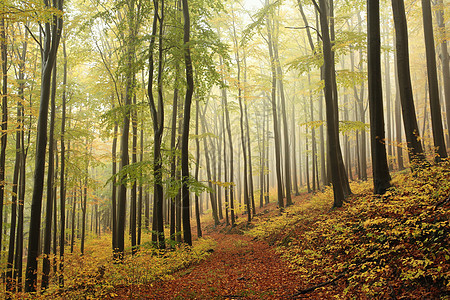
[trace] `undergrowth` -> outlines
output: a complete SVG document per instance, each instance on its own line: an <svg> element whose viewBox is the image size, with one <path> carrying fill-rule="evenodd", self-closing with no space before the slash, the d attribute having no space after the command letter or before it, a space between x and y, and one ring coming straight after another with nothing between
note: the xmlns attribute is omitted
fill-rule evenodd
<svg viewBox="0 0 450 300"><path fill-rule="evenodd" d="M395 175L392 182L393 186L383 197L373 196L371 182L352 183L353 194L342 208L332 210L331 205L333 197L332 190L328 189L316 195L306 204L289 208L280 216L257 222L249 234L277 245L277 250L290 264L294 272L299 272L305 281L299 283L299 291L336 279L333 283L317 289L307 296L319 299L335 298L358 299L450 299L450 240L449 235L450 197L450 164L446 162L440 165L418 170L413 173Z"/></svg>
<svg viewBox="0 0 450 300"><path fill-rule="evenodd" d="M66 254L64 271L65 285L64 289L59 289L56 281L45 293L32 295L21 293L12 295L13 299L97 299L116 296L114 291L117 286L122 286L148 284L155 281L171 279L174 272L197 263L207 257L216 244L214 240L207 238L197 240L192 247L181 244L170 250L157 250L148 244L141 245L140 249L135 256L128 255L122 263L114 263L112 259L112 252L110 248L110 237L105 236L101 239L90 241L84 257L78 253Z"/></svg>

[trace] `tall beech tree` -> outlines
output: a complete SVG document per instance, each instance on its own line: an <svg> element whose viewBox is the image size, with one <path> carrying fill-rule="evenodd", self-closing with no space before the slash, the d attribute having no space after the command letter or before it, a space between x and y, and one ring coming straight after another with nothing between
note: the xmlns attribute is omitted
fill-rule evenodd
<svg viewBox="0 0 450 300"><path fill-rule="evenodd" d="M333 99L333 60L330 37L328 24L327 5L325 0L319 0L319 5L315 4L320 16L320 22L323 46L324 66L324 78L325 82L324 91L326 107L327 135L329 143L329 162L331 169L331 176L333 185L334 199L333 207L341 207L345 198L340 171L338 162L339 133L336 125L337 123L335 119L337 107L336 108L336 103Z"/></svg>
<svg viewBox="0 0 450 300"><path fill-rule="evenodd" d="M5 17L2 16L0 22L0 46L2 65L2 88L1 92L2 116L2 121L1 126L2 134L0 138L0 181L2 184L0 184L0 252L2 249L2 240L1 236L3 228L3 214L4 198L5 186L3 183L5 182L5 166L6 156L7 136L8 112L8 95L7 97L8 89L8 73L7 75L8 67L7 42L6 31L6 24Z"/></svg>
<svg viewBox="0 0 450 300"><path fill-rule="evenodd" d="M368 23L367 27L368 37L368 79L369 99L371 144L374 191L375 194L384 194L390 186L390 177L385 144L384 114L383 107L382 87L381 64L380 17L379 0L367 0L367 9Z"/></svg>
<svg viewBox="0 0 450 300"><path fill-rule="evenodd" d="M165 248L163 214L163 173L161 151L162 135L164 127L164 114L163 91L163 43L164 1L161 1L161 8L158 7L158 1L154 1L154 16L151 41L150 42L149 74L148 93L150 110L153 122L154 140L154 154L153 161L154 183L153 227L152 241L157 243L159 248ZM153 53L155 46L156 31L159 22L158 49L158 61L157 84L158 104L156 105L153 94L153 80L154 64Z"/></svg>
<svg viewBox="0 0 450 300"><path fill-rule="evenodd" d="M192 246L192 239L190 223L190 208L189 185L189 133L191 109L192 98L194 90L193 70L191 57L190 44L189 45L190 37L190 18L188 0L182 0L182 6L184 21L184 26L183 24L184 31L183 40L184 44L183 46L185 62L186 78L186 90L184 108L182 140L181 141L181 157L182 179L182 208L183 238L185 243Z"/></svg>
<svg viewBox="0 0 450 300"><path fill-rule="evenodd" d="M397 76L404 125L407 143L409 157L411 162L418 160L419 162L425 160L418 127L413 96L409 63L408 34L405 9L404 0L392 0L392 5L395 28L397 59L397 67L398 71Z"/></svg>
<svg viewBox="0 0 450 300"><path fill-rule="evenodd" d="M276 63L274 53L274 44L272 34L272 29L273 27L271 23L273 21L268 16L266 20L268 37L267 42L268 44L272 78L271 93L271 103L273 122L274 131L275 149L275 163L277 186L277 199L279 208L281 209L284 207L283 190L282 174L281 165L281 146L280 133L278 119L277 103L276 98L277 75L276 70ZM266 6L268 3L266 0Z"/></svg>
<svg viewBox="0 0 450 300"><path fill-rule="evenodd" d="M43 25L43 41L41 47L42 51L41 54L42 58L41 87L40 102L37 129L35 166L33 192L32 198L27 260L25 289L27 293L36 291L37 285L37 278L39 245L42 200L44 184L45 161L47 142L47 123L52 72L54 65L61 36L63 23L62 17L63 5L64 0L55 0L51 3L44 1L45 8L51 8L55 10L51 19L48 19Z"/></svg>
<svg viewBox="0 0 450 300"><path fill-rule="evenodd" d="M442 122L441 109L439 98L439 92L436 59L436 54L434 42L433 25L430 0L422 0L422 7L424 31L425 45L427 65L428 85L429 96L432 128L435 151L435 161L440 162L442 158L446 158L447 156Z"/></svg>
<svg viewBox="0 0 450 300"><path fill-rule="evenodd" d="M57 64L55 58L55 64L53 68L51 97L51 109L50 118L49 139L48 163L47 182L47 196L46 207L45 230L43 248L43 267L41 287L42 290L47 289L49 284L50 264L50 252L52 235L51 237L53 210L53 202L54 198L53 196L54 174L54 132L56 112L55 113L56 106L55 102L56 94L56 86Z"/></svg>
<svg viewBox="0 0 450 300"><path fill-rule="evenodd" d="M443 0L435 0L437 10L436 13L436 17L438 28L439 28L440 52L439 58L441 59L442 74L443 78L444 95L446 110L448 135L450 140L450 57L447 46L446 32L446 28L444 20L444 5Z"/></svg>

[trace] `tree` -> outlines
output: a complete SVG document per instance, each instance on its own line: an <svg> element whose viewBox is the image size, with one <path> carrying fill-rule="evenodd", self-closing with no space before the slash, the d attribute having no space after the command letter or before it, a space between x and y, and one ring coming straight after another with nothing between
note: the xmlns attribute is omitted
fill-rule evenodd
<svg viewBox="0 0 450 300"><path fill-rule="evenodd" d="M190 42L190 20L188 0L182 0L182 5L184 20L184 31L183 42L185 61L186 79L187 87L185 97L183 123L183 127L181 149L182 186L182 198L183 234L184 242L192 246L192 240L190 222L190 216L189 211L190 207L189 196L189 154L188 150L189 136L189 129L191 110L192 96L194 91L193 72L189 40Z"/></svg>
<svg viewBox="0 0 450 300"><path fill-rule="evenodd" d="M248 174L247 151L246 140L244 132L244 114L242 102L241 72L240 56L239 53L240 50L236 33L235 16L233 12L233 38L235 50L235 57L237 68L237 79L238 97L240 112L240 124L241 140L242 150L244 162L244 203L246 207L247 215L247 219L249 223L251 220L251 208L249 200L248 187Z"/></svg>
<svg viewBox="0 0 450 300"><path fill-rule="evenodd" d="M372 166L373 172L374 194L384 194L390 186L390 177L385 144L384 114L383 107L382 91L381 60L380 33L379 0L367 0L368 30L368 75L369 101L371 136Z"/></svg>
<svg viewBox="0 0 450 300"><path fill-rule="evenodd" d="M443 0L437 0L436 2L437 8L436 17L439 29L440 34L440 54L443 77L444 93L446 107L447 123L447 128L449 132L448 134L450 140L450 64L449 60L450 58L447 47L447 39L445 38L446 30L444 19L444 7Z"/></svg>
<svg viewBox="0 0 450 300"><path fill-rule="evenodd" d="M438 80L437 75L436 57L434 41L433 26L431 11L431 0L422 0L422 5L423 19L425 44L427 63L427 69L429 92L431 117L433 136L435 151L435 161L440 162L442 158L446 158L447 154L445 144L439 96Z"/></svg>
<svg viewBox="0 0 450 300"><path fill-rule="evenodd" d="M421 142L414 105L409 64L408 35L406 17L405 13L404 0L392 0L392 4L395 27L397 57L398 81L399 91L402 109L402 113L410 161L412 162L416 160L422 163L425 159Z"/></svg>
<svg viewBox="0 0 450 300"><path fill-rule="evenodd" d="M50 257L51 237L53 206L53 200L54 160L54 128L56 113L55 111L56 107L55 103L56 93L56 74L57 76L56 68L57 70L56 58L53 69L52 81L51 102L50 129L49 127L49 144L47 182L47 195L46 208L45 231L43 247L44 249L42 282L41 283L41 289L43 290L47 289L49 284L50 264Z"/></svg>
<svg viewBox="0 0 450 300"><path fill-rule="evenodd" d="M163 210L163 182L161 149L162 137L164 126L164 111L162 79L163 74L163 39L164 5L164 1L161 1L161 7L159 12L158 1L154 1L154 18L150 45L149 72L148 93L150 109L153 122L154 140L154 159L153 163L154 181L154 195L153 218L153 228L152 241L157 243L159 248L161 249L165 248L164 235ZM155 43L157 24L159 20L159 38L158 45L159 51L158 60L158 75L157 80L158 108L156 106L153 95L153 69L154 71L153 52Z"/></svg>
<svg viewBox="0 0 450 300"><path fill-rule="evenodd" d="M51 20L47 20L43 26L44 34L44 38L42 47L42 72L40 102L39 114L37 127L36 152L34 180L30 224L25 289L28 293L36 291L37 277L37 260L39 247L40 225L45 167L45 161L47 141L47 122L50 92L52 71L56 57L61 35L63 23L62 17L63 5L64 0L55 0L52 5L45 1L45 7L54 9L59 12L54 12Z"/></svg>
<svg viewBox="0 0 450 300"><path fill-rule="evenodd" d="M8 67L7 46L6 32L5 17L2 16L0 23L0 46L2 66L2 90L1 94L2 112L2 120L1 127L2 133L0 140L0 182L2 183L0 186L0 237L3 227L3 215L4 197L5 185L3 184L5 181L5 164L6 156L7 136L8 106L8 99L7 95L8 91L8 78L7 71ZM2 238L0 238L0 251L2 248Z"/></svg>
<svg viewBox="0 0 450 300"><path fill-rule="evenodd" d="M320 15L320 23L322 36L324 63L324 76L325 82L324 91L326 107L327 135L329 143L329 155L334 196L334 202L333 207L341 207L345 198L338 161L339 134L336 126L335 113L337 108L333 99L333 76L332 72L333 68L333 60L330 37L329 32L327 12L327 6L325 0L319 0L319 6L315 5Z"/></svg>
<svg viewBox="0 0 450 300"><path fill-rule="evenodd" d="M274 54L274 44L272 38L272 32L271 21L269 17L266 19L268 34L267 44L268 43L269 52L271 69L272 78L271 97L271 102L273 122L274 131L275 147L275 157L276 161L275 164L277 183L277 189L278 205L281 210L284 206L283 191L283 187L281 171L281 146L279 126L278 119L276 95L276 85L277 81L276 64ZM266 6L268 3L266 0Z"/></svg>

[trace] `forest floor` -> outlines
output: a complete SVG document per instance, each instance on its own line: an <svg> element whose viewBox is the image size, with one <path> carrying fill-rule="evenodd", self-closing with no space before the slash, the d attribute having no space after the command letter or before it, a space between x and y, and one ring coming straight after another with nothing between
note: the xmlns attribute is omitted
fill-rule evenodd
<svg viewBox="0 0 450 300"><path fill-rule="evenodd" d="M105 234L87 241L85 255L76 252L65 255L65 287L61 290L54 282L46 292L33 295L19 293L11 295L11 299L217 299L444 299L450 299L450 162L446 161L437 166L418 168L412 172L405 170L394 175L391 187L384 196L372 195L372 181L351 182L352 195L347 199L342 208L332 208L333 192L329 186L314 194L303 194L294 198L292 206L279 210L274 201L258 210L251 222L247 223L246 215L239 211L236 227L221 225L214 227L205 214L202 222L203 238L195 239L192 248L182 244L174 245L163 251L154 249L150 242L143 242L137 254L132 256L128 245L126 258L119 264L113 261L110 248L112 235ZM151 232L145 232L146 241Z"/></svg>
<svg viewBox="0 0 450 300"><path fill-rule="evenodd" d="M281 211L273 203L261 209L249 225L246 221L246 215L240 215L238 225L231 230L223 225L214 229L206 225L205 235L217 243L212 254L197 262L175 272L166 280L157 280L148 284L116 286L113 299L345 299L450 299L450 164L448 161L437 166L419 168L413 172L405 171L393 175L392 188L383 196L372 195L372 181L351 183L352 193L342 208L332 209L333 195L331 187L314 195L305 194L295 198L294 205Z"/></svg>
<svg viewBox="0 0 450 300"><path fill-rule="evenodd" d="M253 226L241 221L237 226L231 229L223 224L216 227L207 224L204 236L211 238L218 243L209 257L198 264L176 272L171 280L163 280L144 285L123 286L116 290L117 296L113 299L285 299L297 292L297 284L301 278L276 251L274 246L270 246L267 241L259 240L252 236L244 233ZM280 214L275 202L259 209L263 211L256 215L258 222L264 222L264 220ZM294 202L298 205L312 198L310 194L294 197ZM246 215L239 215L240 219L246 219Z"/></svg>

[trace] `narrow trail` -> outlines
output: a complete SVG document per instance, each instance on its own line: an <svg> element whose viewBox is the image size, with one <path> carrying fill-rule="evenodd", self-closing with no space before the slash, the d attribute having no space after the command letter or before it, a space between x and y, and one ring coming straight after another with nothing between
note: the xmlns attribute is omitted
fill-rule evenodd
<svg viewBox="0 0 450 300"><path fill-rule="evenodd" d="M116 292L120 295L113 299L287 299L291 295L295 293L300 285L300 278L289 267L286 261L282 260L279 254L265 241L254 240L251 236L233 233L223 233L226 229L222 226L213 231L204 235L213 239L218 243L213 253L205 260L193 266L176 272L173 280L158 281L147 285L122 287ZM270 211L266 211L264 218L277 213L275 206L271 204Z"/></svg>

